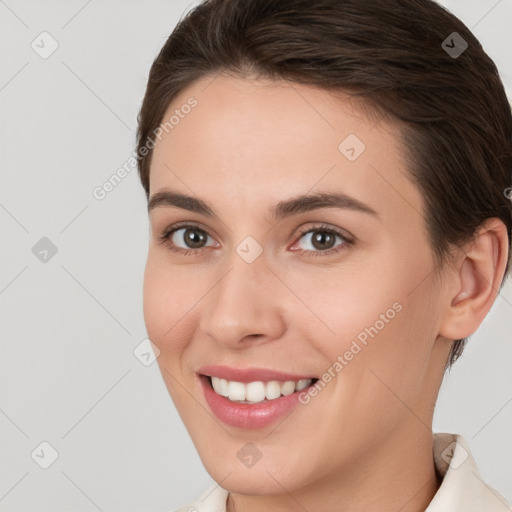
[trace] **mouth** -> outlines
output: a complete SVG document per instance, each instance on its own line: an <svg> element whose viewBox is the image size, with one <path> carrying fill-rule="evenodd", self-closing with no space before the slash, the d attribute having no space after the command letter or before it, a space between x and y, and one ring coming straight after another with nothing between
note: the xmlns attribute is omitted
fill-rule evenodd
<svg viewBox="0 0 512 512"><path fill-rule="evenodd" d="M215 366L200 369L201 373L197 373L207 403L214 415L224 423L231 426L248 429L262 428L276 422L282 418L300 403L299 395L305 392L319 380L315 377L256 369L242 370L226 367Z"/></svg>
<svg viewBox="0 0 512 512"><path fill-rule="evenodd" d="M280 397L287 396L300 391L315 383L319 379L300 379L296 381L291 380L285 381L271 380L266 382L262 381L254 381L246 383L232 380L228 380L213 376L205 376L215 393L226 398L232 402L240 403L253 404L279 399Z"/></svg>

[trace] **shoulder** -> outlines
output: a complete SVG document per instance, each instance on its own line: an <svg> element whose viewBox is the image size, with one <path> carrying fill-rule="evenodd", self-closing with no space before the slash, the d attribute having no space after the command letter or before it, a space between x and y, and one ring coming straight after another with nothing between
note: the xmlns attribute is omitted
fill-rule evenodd
<svg viewBox="0 0 512 512"><path fill-rule="evenodd" d="M442 512L446 510L473 512L512 512L512 509L503 496L499 492L484 481L478 470L476 462L471 453L469 445L462 435L447 433L433 433L433 453L436 470L442 478L441 485L429 506L427 507L426 512Z"/></svg>

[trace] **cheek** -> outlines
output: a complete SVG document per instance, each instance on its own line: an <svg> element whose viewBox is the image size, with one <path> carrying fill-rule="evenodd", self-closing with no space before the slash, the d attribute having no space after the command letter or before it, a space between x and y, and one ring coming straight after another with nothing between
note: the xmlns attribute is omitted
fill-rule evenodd
<svg viewBox="0 0 512 512"><path fill-rule="evenodd" d="M303 338L311 340L319 351L326 356L331 362L351 348L352 341L358 341L361 347L374 338L383 338L390 330L390 326L399 322L402 308L404 283L400 283L388 266L380 272L377 265L359 266L352 264L335 269L315 269L298 274L294 269L282 278L303 302L290 301L294 309L302 312L301 330L305 330Z"/></svg>
<svg viewBox="0 0 512 512"><path fill-rule="evenodd" d="M352 404L351 428L357 424L363 429L368 429L368 436L377 423L381 426L383 432L390 431L401 421L418 421L415 417L422 414L420 405L425 399L424 394L427 383L430 355L435 339L435 329L431 326L435 312L428 309L422 297L402 295L396 303L400 302L400 311L396 311L393 318L389 314L388 323L375 321L379 316L374 316L360 333L364 333L365 343L360 343L358 337L351 338L362 348L345 366L337 383L338 391L343 397L342 401ZM386 319L386 300L382 311L374 311L384 313ZM350 355L353 349L349 349L345 354ZM428 417L423 420L428 423ZM370 422L364 428L365 422Z"/></svg>
<svg viewBox="0 0 512 512"><path fill-rule="evenodd" d="M352 401L362 420L368 411L368 407L380 409L383 414L387 414L385 409L390 407L389 412L401 406L393 391L408 403L416 400L421 392L431 350L436 337L435 327L435 302L432 298L429 280L424 280L425 268L412 261L398 265L398 257L388 260L382 259L368 266L373 271L369 272L355 267L341 276L319 282L304 276L301 281L301 293L308 298L308 304L322 320L324 326L321 331L311 329L310 335L326 364L327 379L334 381L333 396L339 397L347 407Z"/></svg>
<svg viewBox="0 0 512 512"><path fill-rule="evenodd" d="M194 280L194 276L183 267L175 266L165 262L165 258L159 255L153 255L150 249L144 275L143 298L143 310L146 327L150 339L159 346L160 350L178 349L174 343L183 338L183 330L185 326L190 325L190 320L193 316L195 307L204 293L203 287L198 279Z"/></svg>
<svg viewBox="0 0 512 512"><path fill-rule="evenodd" d="M180 414L191 414L189 396L184 390L183 362L188 339L192 336L192 330L188 331L192 321L197 321L194 317L194 305L202 294L193 290L190 285L186 287L187 278L182 270L165 262L159 254L153 254L149 251L144 275L143 296L143 308L146 330L150 339L159 348L160 352L157 362L169 393Z"/></svg>

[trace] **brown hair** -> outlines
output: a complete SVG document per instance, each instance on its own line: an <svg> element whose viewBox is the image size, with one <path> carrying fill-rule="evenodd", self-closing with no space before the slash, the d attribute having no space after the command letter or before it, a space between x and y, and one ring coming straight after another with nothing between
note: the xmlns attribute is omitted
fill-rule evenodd
<svg viewBox="0 0 512 512"><path fill-rule="evenodd" d="M500 290L509 271L512 230L512 201L506 196L512 184L512 113L497 68L470 30L457 18L433 0L206 0L181 18L151 66L146 92L138 117L137 144L139 174L148 199L150 164L154 142L151 137L158 128L174 96L199 79L220 72L231 72L244 77L249 72L267 78L309 84L332 91L350 91L376 111L401 121L411 180L417 185L425 201L425 223L438 270L450 257L450 244L457 246L471 240L485 219L496 216L505 223L509 236L509 257ZM463 351L468 338L454 341L447 364L450 368ZM468 46L459 56L449 50L464 50L464 41Z"/></svg>

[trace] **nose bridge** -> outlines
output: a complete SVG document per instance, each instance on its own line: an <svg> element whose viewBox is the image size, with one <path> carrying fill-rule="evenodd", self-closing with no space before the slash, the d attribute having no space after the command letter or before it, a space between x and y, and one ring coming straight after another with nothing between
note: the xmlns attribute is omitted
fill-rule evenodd
<svg viewBox="0 0 512 512"><path fill-rule="evenodd" d="M243 243L238 246L237 250L229 260L229 266L212 290L208 303L208 312L202 316L201 325L203 332L210 336L218 343L233 346L237 346L241 340L248 336L257 335L261 338L277 338L282 325L281 311L278 294L271 292L275 289L271 282L275 277L267 266L267 262L262 253L254 257L254 248L248 240L247 245Z"/></svg>

